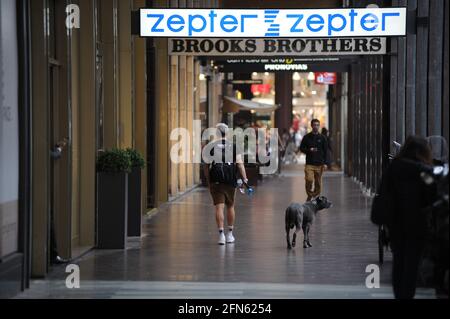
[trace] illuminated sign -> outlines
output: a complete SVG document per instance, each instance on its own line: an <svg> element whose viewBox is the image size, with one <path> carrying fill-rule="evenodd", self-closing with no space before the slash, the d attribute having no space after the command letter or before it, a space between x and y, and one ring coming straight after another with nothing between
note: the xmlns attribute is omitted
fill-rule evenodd
<svg viewBox="0 0 450 319"><path fill-rule="evenodd" d="M337 83L337 74L334 72L316 72L315 75L315 83L318 84L326 84L333 85Z"/></svg>
<svg viewBox="0 0 450 319"><path fill-rule="evenodd" d="M255 85L263 84L263 80L261 79L258 79L254 80L228 80L227 83L230 84L237 85L248 84Z"/></svg>
<svg viewBox="0 0 450 319"><path fill-rule="evenodd" d="M287 56L291 55L298 56L319 56L342 55L367 55L386 54L386 38L375 37L373 38L324 38L319 39L315 38L261 39L187 39L182 38L170 39L168 43L169 49L169 55L218 56Z"/></svg>
<svg viewBox="0 0 450 319"><path fill-rule="evenodd" d="M231 72L247 73L258 72L348 72L348 67L352 62L356 61L354 57L347 57L343 58L331 57L302 58L288 57L259 57L225 58L214 59L214 65L218 67L219 71L224 73Z"/></svg>
<svg viewBox="0 0 450 319"><path fill-rule="evenodd" d="M140 36L145 37L220 38L234 38L238 37L259 38L298 37L307 38L316 37L371 37L402 36L406 35L406 8L364 8L358 9L345 8L337 9L204 9L140 9Z"/></svg>
<svg viewBox="0 0 450 319"><path fill-rule="evenodd" d="M270 94L271 90L271 85L269 84L255 84L251 86L251 92L254 94Z"/></svg>
<svg viewBox="0 0 450 319"><path fill-rule="evenodd" d="M265 71L307 71L308 69L308 65L304 64L266 64L264 65Z"/></svg>

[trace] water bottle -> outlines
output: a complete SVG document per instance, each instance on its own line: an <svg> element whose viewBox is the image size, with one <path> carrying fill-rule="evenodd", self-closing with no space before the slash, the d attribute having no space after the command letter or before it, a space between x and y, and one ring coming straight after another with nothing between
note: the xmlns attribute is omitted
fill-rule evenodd
<svg viewBox="0 0 450 319"><path fill-rule="evenodd" d="M245 182L244 183L245 188L247 188L247 194L248 196L252 196L255 191L252 187Z"/></svg>
<svg viewBox="0 0 450 319"><path fill-rule="evenodd" d="M254 189L245 182L239 179L238 184L240 188L239 189L242 195L246 193L250 196L254 194ZM246 187L246 191L245 189Z"/></svg>
<svg viewBox="0 0 450 319"><path fill-rule="evenodd" d="M252 196L254 193L254 189L251 187L247 185L247 195Z"/></svg>
<svg viewBox="0 0 450 319"><path fill-rule="evenodd" d="M242 179L238 179L237 182L238 189L241 194L245 194L244 184Z"/></svg>

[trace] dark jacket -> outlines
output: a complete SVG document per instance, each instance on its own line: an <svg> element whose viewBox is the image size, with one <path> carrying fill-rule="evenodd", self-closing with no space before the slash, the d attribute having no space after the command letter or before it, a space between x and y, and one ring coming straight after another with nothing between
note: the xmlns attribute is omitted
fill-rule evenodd
<svg viewBox="0 0 450 319"><path fill-rule="evenodd" d="M430 205L433 199L434 190L423 182L421 176L421 172L432 172L432 167L418 162L406 159L394 159L383 175L380 187L378 191L380 203L377 208L372 210L372 220L378 224L382 223L388 225L391 238L393 242L416 240L421 241L425 239L427 228L426 214L424 212L424 208Z"/></svg>
<svg viewBox="0 0 450 319"><path fill-rule="evenodd" d="M425 256L429 255L430 239L429 215L427 207L432 203L435 192L434 188L426 185L421 178L421 172L430 172L433 168L419 162L406 159L394 159L383 175L379 191L381 195L374 202L372 210L372 220L388 226L389 239L393 254L392 282L395 299L410 299L414 297L418 278L426 285L433 285L434 279L434 266L429 258L426 262ZM419 265L430 265L424 268Z"/></svg>
<svg viewBox="0 0 450 319"><path fill-rule="evenodd" d="M300 147L300 151L306 155L306 164L309 165L321 166L324 165L330 165L330 161L329 157L328 146L327 138L323 135L319 133L320 134L314 134L311 132L304 136L301 143ZM310 149L313 148L317 148L317 152L311 152Z"/></svg>

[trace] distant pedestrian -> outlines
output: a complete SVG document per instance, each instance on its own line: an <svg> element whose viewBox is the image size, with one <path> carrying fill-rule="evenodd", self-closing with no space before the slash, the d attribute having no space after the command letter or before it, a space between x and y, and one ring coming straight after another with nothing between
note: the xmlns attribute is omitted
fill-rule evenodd
<svg viewBox="0 0 450 319"><path fill-rule="evenodd" d="M300 151L306 155L305 176L305 183L307 195L307 201L309 201L320 196L322 188L322 174L329 164L327 139L319 132L320 126L320 121L316 119L311 120L312 131L303 137L300 147Z"/></svg>
<svg viewBox="0 0 450 319"><path fill-rule="evenodd" d="M289 131L285 128L284 128L282 132L281 136L279 136L279 141L280 157L281 159L285 157L287 146L290 139Z"/></svg>

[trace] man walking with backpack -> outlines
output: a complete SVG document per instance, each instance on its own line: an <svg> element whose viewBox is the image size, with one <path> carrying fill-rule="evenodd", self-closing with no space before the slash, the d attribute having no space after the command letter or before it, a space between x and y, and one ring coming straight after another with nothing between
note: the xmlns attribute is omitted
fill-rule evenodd
<svg viewBox="0 0 450 319"><path fill-rule="evenodd" d="M229 127L225 124L221 123L216 126L218 139L213 144L210 155L216 159L209 165L204 165L204 171L209 187L215 208L216 220L219 231L219 236L218 245L224 245L227 243L234 243L235 239L233 235L233 230L235 219L235 211L234 206L237 183L238 170L244 182L248 183L245 168L241 154L237 154L237 149L234 143L226 140L226 134ZM227 212L228 233L225 237L224 231L224 211L225 205Z"/></svg>

